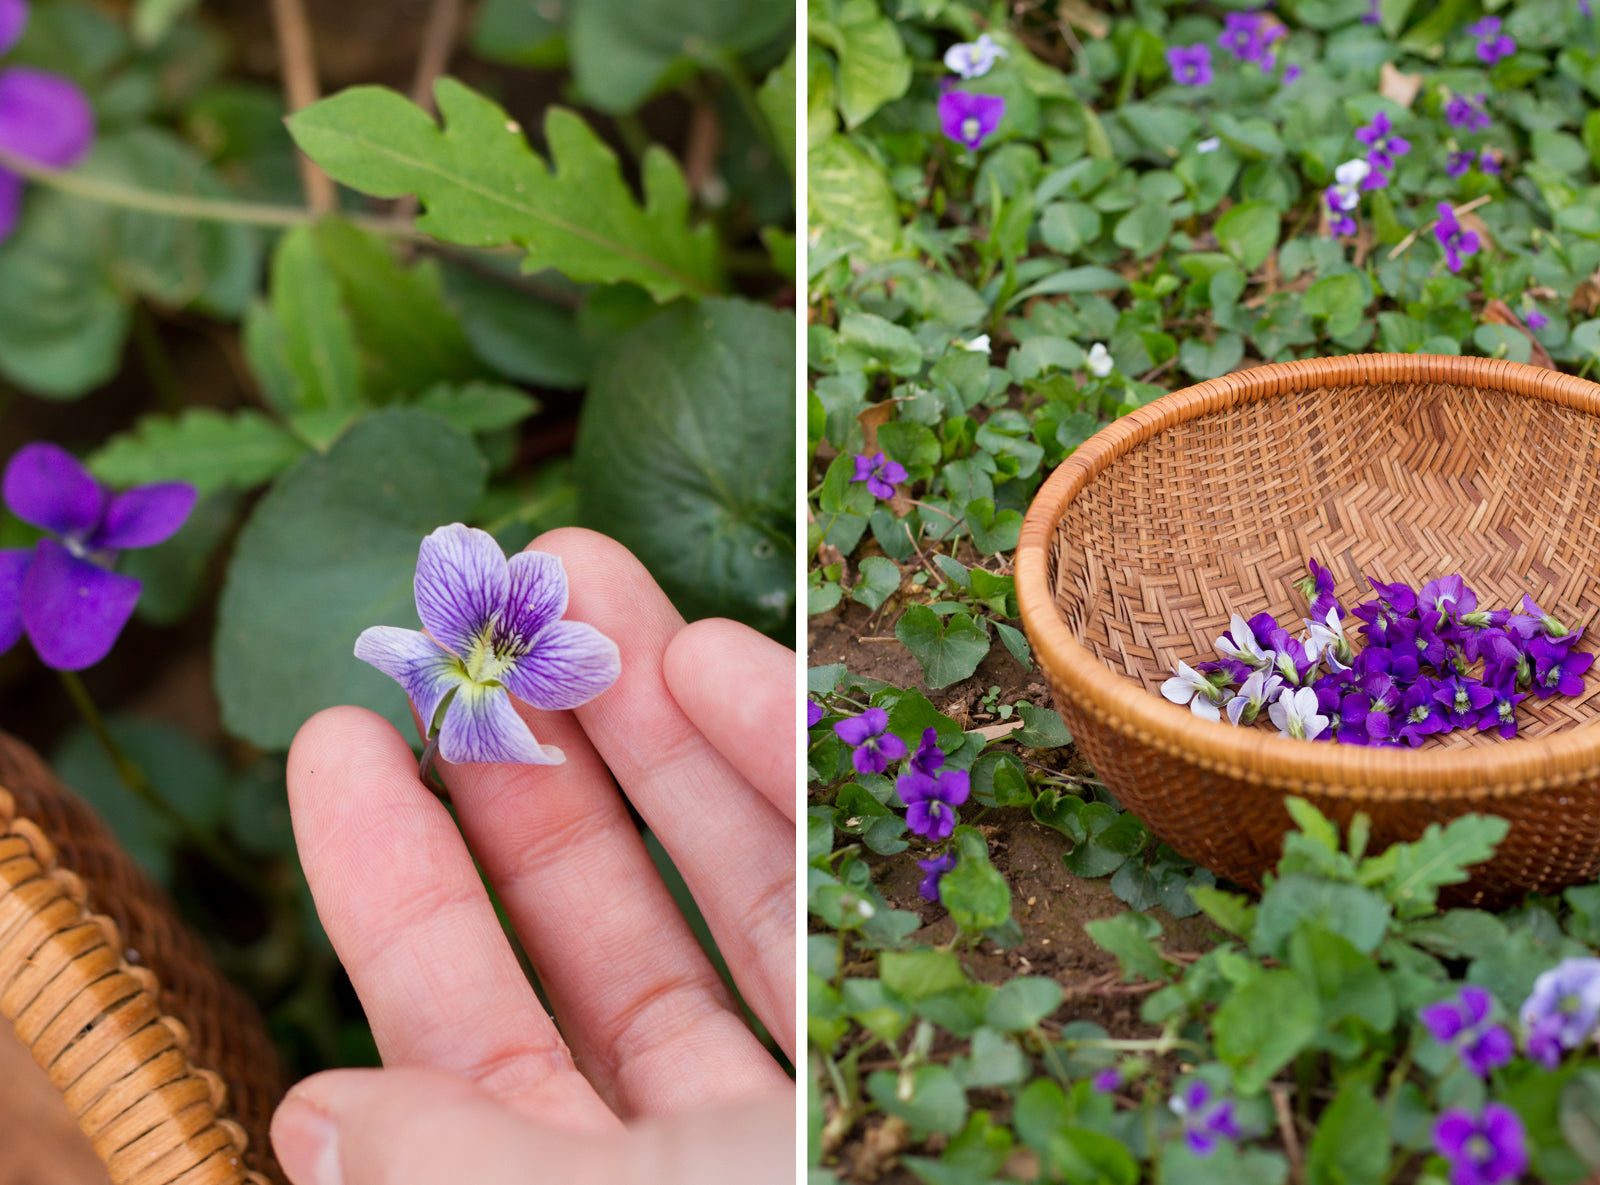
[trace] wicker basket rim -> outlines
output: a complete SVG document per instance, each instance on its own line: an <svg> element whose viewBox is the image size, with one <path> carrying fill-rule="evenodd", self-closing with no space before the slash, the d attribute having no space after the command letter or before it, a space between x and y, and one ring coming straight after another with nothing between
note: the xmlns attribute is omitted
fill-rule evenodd
<svg viewBox="0 0 1600 1185"><path fill-rule="evenodd" d="M1316 790L1331 797L1370 799L1379 786L1385 799L1424 798L1439 791L1468 792L1492 799L1575 784L1600 773L1600 728L1586 727L1490 748L1406 751L1326 744L1290 744L1264 729L1225 728L1199 718L1112 671L1073 636L1054 601L1047 574L1050 539L1068 504L1092 481L1126 453L1175 424L1241 404L1320 387L1426 382L1468 385L1525 396L1600 416L1600 385L1545 368L1507 361L1445 355L1365 354L1267 364L1170 393L1099 430L1050 475L1029 505L1015 555L1016 588L1023 625L1047 674L1079 700L1084 708L1130 741L1187 758L1203 768L1286 791Z"/></svg>

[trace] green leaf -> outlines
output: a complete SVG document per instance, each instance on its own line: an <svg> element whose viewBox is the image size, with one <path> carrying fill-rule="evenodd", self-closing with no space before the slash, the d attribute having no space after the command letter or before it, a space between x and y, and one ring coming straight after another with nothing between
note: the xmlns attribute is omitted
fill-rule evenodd
<svg viewBox="0 0 1600 1185"><path fill-rule="evenodd" d="M659 86L696 65L705 67L746 54L776 40L792 27L793 8L760 0L706 0L689 6L674 0L582 0L570 7L567 26L574 81L585 102L612 115L627 112L639 106Z"/></svg>
<svg viewBox="0 0 1600 1185"><path fill-rule="evenodd" d="M794 614L794 325L792 315L735 298L675 304L619 337L599 363L582 409L575 455L581 522L622 542L645 564L686 617L728 616L781 635Z"/></svg>
<svg viewBox="0 0 1600 1185"><path fill-rule="evenodd" d="M1345 938L1307 922L1298 928L1290 939L1288 955L1290 965L1314 990L1320 1002L1323 1025L1332 1028L1349 1017L1362 1021L1375 1033L1390 1032L1397 1017L1397 1002L1393 988L1384 972L1371 957L1359 951Z"/></svg>
<svg viewBox="0 0 1600 1185"><path fill-rule="evenodd" d="M1198 338L1185 338L1180 345L1179 358L1180 364L1194 379L1202 381L1223 376L1237 368L1243 357L1244 343L1239 334L1225 331L1214 342L1208 343Z"/></svg>
<svg viewBox="0 0 1600 1185"><path fill-rule="evenodd" d="M903 327L872 313L852 312L844 314L839 326L839 371L869 371L887 370L893 374L906 376L918 374L922 366L924 352L915 335Z"/></svg>
<svg viewBox="0 0 1600 1185"><path fill-rule="evenodd" d="M860 257L871 262L893 257L902 230L895 195L883 170L862 148L844 136L837 133L812 146L807 153L807 186L808 225L814 230L830 229L861 244Z"/></svg>
<svg viewBox="0 0 1600 1185"><path fill-rule="evenodd" d="M1322 278L1313 283L1303 296L1301 307L1305 315L1325 318L1327 334L1334 337L1343 336L1353 331L1362 321L1365 306L1372 295L1371 287L1360 273L1347 272Z"/></svg>
<svg viewBox="0 0 1600 1185"><path fill-rule="evenodd" d="M878 556L862 558L859 565L861 578L852 590L852 599L875 611L899 589L901 577L898 566L891 560Z"/></svg>
<svg viewBox="0 0 1600 1185"><path fill-rule="evenodd" d="M1587 1169L1600 1169L1600 1070L1586 1068L1578 1071L1567 1083L1561 1092L1558 1116L1559 1131L1571 1149Z"/></svg>
<svg viewBox="0 0 1600 1185"><path fill-rule="evenodd" d="M1400 918L1416 917L1434 910L1440 887L1468 881L1470 868L1489 859L1510 828L1505 820L1494 816L1464 815L1444 827L1431 823L1416 842L1395 844L1381 854L1363 861L1359 870L1363 883L1380 886Z"/></svg>
<svg viewBox="0 0 1600 1185"><path fill-rule="evenodd" d="M931 995L964 987L969 981L958 959L952 952L930 949L910 951L883 951L878 954L879 977L886 988L904 1000L915 1002Z"/></svg>
<svg viewBox="0 0 1600 1185"><path fill-rule="evenodd" d="M1142 980L1160 981L1170 978L1177 968L1162 957L1156 943L1162 933L1160 922L1144 913L1126 912L1110 918L1085 922L1084 928L1094 942L1117 957L1122 970L1124 983Z"/></svg>
<svg viewBox="0 0 1600 1185"><path fill-rule="evenodd" d="M364 406L362 367L351 320L343 306L338 282L318 251L309 227L290 228L281 238L273 258L271 304L253 306L246 324L245 347L252 366L279 412L332 412L336 418Z"/></svg>
<svg viewBox="0 0 1600 1185"><path fill-rule="evenodd" d="M1103 803L1087 805L1079 815L1088 835L1062 858L1069 870L1082 877L1091 878L1112 875L1128 858L1144 848L1148 835L1141 822L1130 812L1115 813Z"/></svg>
<svg viewBox="0 0 1600 1185"><path fill-rule="evenodd" d="M499 281L475 275L458 268L447 272L446 283L449 299L458 311L461 327L474 352L482 361L512 380L555 389L576 390L586 386L593 366L594 347L578 325L573 309L539 300L511 286L511 280Z"/></svg>
<svg viewBox="0 0 1600 1185"><path fill-rule="evenodd" d="M1060 271L1049 275L1015 294L1008 303L1008 308L1036 296L1063 294L1082 294L1127 287L1127 281L1117 273L1099 266L1081 266Z"/></svg>
<svg viewBox="0 0 1600 1185"><path fill-rule="evenodd" d="M909 606L895 627L895 636L913 655L921 665L927 686L935 689L958 682L972 675L989 650L990 641L986 632L965 612L956 612L943 622L927 605Z"/></svg>
<svg viewBox="0 0 1600 1185"><path fill-rule="evenodd" d="M1190 889L1191 896L1202 912L1221 928L1237 936L1249 939L1255 927L1256 908L1247 898L1240 894L1231 893L1212 887L1196 886Z"/></svg>
<svg viewBox="0 0 1600 1185"><path fill-rule="evenodd" d="M986 498L972 500L965 506L965 520L975 548L984 555L991 555L1015 549L1019 537L1024 515L1020 511L1009 509L996 513L993 500Z"/></svg>
<svg viewBox="0 0 1600 1185"><path fill-rule="evenodd" d="M1231 208L1216 221L1214 231L1219 244L1248 273L1261 266L1277 244L1280 226L1279 211L1268 202L1243 202Z"/></svg>
<svg viewBox="0 0 1600 1185"><path fill-rule="evenodd" d="M289 128L300 148L338 181L375 196L392 198L416 193L426 211L415 222L418 231L475 248L515 244L525 248L524 271L554 268L577 282L634 282L659 301L716 291L723 286L717 244L712 227L688 228L689 194L681 171L665 151L652 145L641 162L645 205L638 205L623 181L616 156L576 114L554 106L547 111L544 130L553 168L530 150L520 128L499 106L446 76L434 85L443 129L420 108L394 92L380 87L352 87L290 116Z"/></svg>
<svg viewBox="0 0 1600 1185"><path fill-rule="evenodd" d="M839 7L835 38L830 39L837 58L836 97L847 128L854 129L885 104L905 94L912 79L912 63L894 21L882 13L876 2L864 3L860 0L845 0Z"/></svg>
<svg viewBox="0 0 1600 1185"><path fill-rule="evenodd" d="M538 401L520 389L495 383L475 382L461 385L438 384L425 391L414 405L419 409L438 415L460 431L468 433L489 432L513 426L540 409Z"/></svg>
<svg viewBox="0 0 1600 1185"><path fill-rule="evenodd" d="M1246 1096L1256 1094L1316 1036L1320 1018L1316 997L1299 975L1288 969L1265 970L1247 983L1235 988L1214 1014L1212 1023L1218 1057L1234 1068L1239 1094Z"/></svg>
<svg viewBox="0 0 1600 1185"><path fill-rule="evenodd" d="M1140 1168L1130 1152L1121 1142L1103 1133L1082 1128L1068 1128L1051 1134L1046 1157L1053 1170L1071 1185L1136 1185L1140 1178Z"/></svg>
<svg viewBox="0 0 1600 1185"><path fill-rule="evenodd" d="M132 430L113 437L86 461L95 476L117 488L163 481L186 481L194 486L201 497L225 488L249 490L275 477L305 453L305 446L285 429L257 411L247 408L228 413L209 408L188 408L175 419L153 415L142 418Z"/></svg>
<svg viewBox="0 0 1600 1185"><path fill-rule="evenodd" d="M867 1093L884 1112L902 1119L917 1133L936 1132L952 1134L960 1130L966 1118L967 1104L965 1090L952 1072L944 1066L924 1065L904 1075L889 1071L876 1071L867 1077Z"/></svg>
<svg viewBox="0 0 1600 1185"><path fill-rule="evenodd" d="M550 69L565 66L567 57L564 25L565 5L531 5L525 0L486 0L479 10L470 35L471 47L475 54L488 60L516 66Z"/></svg>
<svg viewBox="0 0 1600 1185"><path fill-rule="evenodd" d="M378 401L427 389L437 383L465 381L485 376L456 315L445 302L443 282L437 262L426 257L408 267L400 264L390 243L337 218L326 218L310 231L318 256L334 279L367 367L364 386Z"/></svg>
<svg viewBox="0 0 1600 1185"><path fill-rule="evenodd" d="M942 877L939 887L942 902L959 928L970 935L1002 925L1011 915L1011 898L1010 889L1003 875L992 866L985 852L975 852L969 848L963 850L956 866Z"/></svg>
<svg viewBox="0 0 1600 1185"><path fill-rule="evenodd" d="M1334 1100L1322 1113L1317 1122L1316 1131L1307 1149L1306 1174L1308 1185L1345 1185L1381 1179L1389 1165L1390 1153L1389 1124L1383 1108L1374 1097L1370 1084L1352 1075L1342 1083Z"/></svg>
<svg viewBox="0 0 1600 1185"><path fill-rule="evenodd" d="M1374 951L1387 931L1391 914L1390 907L1379 894L1362 886L1339 883L1298 872L1281 875L1265 892L1257 909L1252 949L1259 954L1280 957L1291 934L1303 922L1312 922L1324 929L1343 937L1364 954Z"/></svg>
<svg viewBox="0 0 1600 1185"><path fill-rule="evenodd" d="M1040 976L1022 976L1008 980L999 986L989 1000L984 1023L1005 1032L1022 1032L1033 1028L1055 1011L1061 1004L1064 997L1063 988L1055 980Z"/></svg>
<svg viewBox="0 0 1600 1185"><path fill-rule="evenodd" d="M1173 219L1166 204L1152 203L1139 204L1118 220L1113 231L1113 241L1138 258L1143 258L1163 248L1173 228Z"/></svg>
<svg viewBox="0 0 1600 1185"><path fill-rule="evenodd" d="M302 723L320 708L354 703L381 712L408 736L413 731L407 699L393 681L353 657L354 641L364 628L379 624L418 628L412 587L420 540L438 526L466 518L482 493L485 466L469 439L434 416L408 409L375 412L352 427L326 454L306 456L280 478L256 506L238 538L222 591L214 647L215 685L227 729L265 749L285 749Z"/></svg>
<svg viewBox="0 0 1600 1185"><path fill-rule="evenodd" d="M796 129L795 97L798 59L796 46L791 48L783 63L769 73L757 92L757 102L772 132L780 161L792 178L795 167Z"/></svg>
<svg viewBox="0 0 1600 1185"><path fill-rule="evenodd" d="M1017 705L1018 711L1025 724L1024 728L1013 734L1012 739L1023 746L1031 748L1060 748L1072 743L1072 738L1058 712L1051 708L1036 706L1030 703L1022 702Z"/></svg>

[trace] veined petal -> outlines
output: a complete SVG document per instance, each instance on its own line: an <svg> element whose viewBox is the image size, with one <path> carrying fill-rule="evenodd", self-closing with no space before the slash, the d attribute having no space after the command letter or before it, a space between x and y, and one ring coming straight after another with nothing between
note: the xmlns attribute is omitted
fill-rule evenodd
<svg viewBox="0 0 1600 1185"><path fill-rule="evenodd" d="M38 544L21 586L21 609L23 626L44 664L59 670L79 670L95 664L108 653L135 608L142 586L139 580L109 571L74 556L53 539L42 539Z"/></svg>
<svg viewBox="0 0 1600 1185"><path fill-rule="evenodd" d="M0 653L9 650L22 635L21 594L22 583L33 557L33 549L9 549L0 551Z"/></svg>
<svg viewBox="0 0 1600 1185"><path fill-rule="evenodd" d="M121 550L151 546L169 538L182 526L194 506L197 495L194 487L184 482L167 482L136 487L111 496L101 524L86 543L92 549Z"/></svg>
<svg viewBox="0 0 1600 1185"><path fill-rule="evenodd" d="M75 457L53 444L36 443L25 446L14 454L7 466L2 483L5 502L18 517L35 526L63 535L88 533L98 525L106 504L106 492Z"/></svg>
<svg viewBox="0 0 1600 1185"><path fill-rule="evenodd" d="M376 626L364 630L355 643L354 655L399 682L420 716L425 730L429 729L440 704L451 689L466 681L458 660L431 638L421 632L397 627Z"/></svg>
<svg viewBox="0 0 1600 1185"><path fill-rule="evenodd" d="M620 658L617 645L588 623L558 620L535 638L531 652L516 660L500 677L513 695L535 707L548 710L568 709L587 702L609 688L620 675Z"/></svg>
<svg viewBox="0 0 1600 1185"><path fill-rule="evenodd" d="M414 585L417 610L424 626L437 641L461 658L466 658L488 624L504 609L510 586L507 559L492 536L486 532L457 523L435 529L421 544Z"/></svg>
<svg viewBox="0 0 1600 1185"><path fill-rule="evenodd" d="M505 640L511 653L524 652L531 641L551 624L563 618L568 604L568 582L561 559L548 553L522 552L510 557L508 562L510 589L494 634L497 644Z"/></svg>
<svg viewBox="0 0 1600 1185"><path fill-rule="evenodd" d="M26 0L0 0L0 54L7 53L16 43L26 28L29 16L29 5Z"/></svg>
<svg viewBox="0 0 1600 1185"><path fill-rule="evenodd" d="M566 758L560 749L539 744L516 711L504 688L465 682L446 710L439 734L439 753L444 760L453 763L515 763L541 765L562 764Z"/></svg>
<svg viewBox="0 0 1600 1185"><path fill-rule="evenodd" d="M67 168L77 163L89 149L94 137L94 114L85 96L73 82L59 75L20 66L0 71L0 148L32 162L51 168Z"/></svg>

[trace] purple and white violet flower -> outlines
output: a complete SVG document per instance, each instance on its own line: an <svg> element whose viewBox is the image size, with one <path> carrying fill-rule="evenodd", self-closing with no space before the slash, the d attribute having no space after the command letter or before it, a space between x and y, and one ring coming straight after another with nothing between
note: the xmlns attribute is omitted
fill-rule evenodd
<svg viewBox="0 0 1600 1185"><path fill-rule="evenodd" d="M998 128L1006 110L1006 102L1003 97L971 93L957 89L949 89L939 96L937 110L942 131L947 137L974 151Z"/></svg>
<svg viewBox="0 0 1600 1185"><path fill-rule="evenodd" d="M1226 701L1227 695L1204 675L1180 660L1176 675L1163 682L1160 693L1173 704L1188 705L1194 715L1214 722L1221 720L1220 705Z"/></svg>
<svg viewBox="0 0 1600 1185"><path fill-rule="evenodd" d="M1354 235L1359 227L1350 212L1358 207L1360 202L1359 189L1372 170L1366 160L1355 158L1335 167L1335 183L1324 190L1324 202L1327 209L1329 222L1329 234L1334 237Z"/></svg>
<svg viewBox="0 0 1600 1185"><path fill-rule="evenodd" d="M988 32L980 35L976 42L955 44L946 51L943 60L946 67L967 81L987 74L999 59L1010 55L1007 50L993 41Z"/></svg>
<svg viewBox="0 0 1600 1185"><path fill-rule="evenodd" d="M1486 16L1477 22L1466 27L1465 32L1478 39L1475 49L1477 57L1486 65L1493 65L1498 61L1515 53L1517 45L1514 39L1501 31L1502 22L1499 16Z"/></svg>
<svg viewBox="0 0 1600 1185"><path fill-rule="evenodd" d="M196 502L196 489L184 482L171 482L140 486L114 493L94 478L75 457L51 443L33 443L20 448L7 465L2 483L5 504L18 519L52 533L31 548L0 550L0 653L11 648L25 632L45 666L73 672L93 665L105 657L130 618L143 588L139 579L112 571L119 552L160 544L179 530Z"/></svg>
<svg viewBox="0 0 1600 1185"><path fill-rule="evenodd" d="M1551 1070L1556 1069L1564 1053L1578 1048L1594 1039L1600 1024L1600 958L1568 958L1538 977L1529 996L1522 1006L1519 1016L1524 1032L1527 1055Z"/></svg>
<svg viewBox="0 0 1600 1185"><path fill-rule="evenodd" d="M427 633L385 625L368 628L356 639L355 656L400 682L442 759L452 763L504 762L541 765L562 764L562 750L539 743L511 702L512 697L541 710L564 710L587 703L611 687L621 673L617 645L588 623L563 620L568 604L568 581L560 558L540 552L522 552L507 559L490 533L457 523L435 529L421 544L414 586L417 612Z"/></svg>
<svg viewBox="0 0 1600 1185"><path fill-rule="evenodd" d="M1195 1079L1170 1098L1169 1107L1182 1122L1185 1141L1197 1157L1206 1157L1212 1154L1222 1140L1238 1140L1243 1133L1235 1118L1233 1101L1225 1096L1216 1094L1205 1080Z"/></svg>
<svg viewBox="0 0 1600 1185"><path fill-rule="evenodd" d="M1411 144L1406 139L1392 133L1391 120L1386 112L1380 111L1375 114L1371 124L1356 129L1355 138L1369 148L1365 159L1371 170L1361 183L1363 189L1385 188L1389 183L1389 174L1396 166L1399 158L1409 153Z"/></svg>
<svg viewBox="0 0 1600 1185"><path fill-rule="evenodd" d="M1166 58L1173 80L1180 85L1191 87L1209 85L1214 76L1209 45L1203 42L1190 46L1175 46L1167 49Z"/></svg>

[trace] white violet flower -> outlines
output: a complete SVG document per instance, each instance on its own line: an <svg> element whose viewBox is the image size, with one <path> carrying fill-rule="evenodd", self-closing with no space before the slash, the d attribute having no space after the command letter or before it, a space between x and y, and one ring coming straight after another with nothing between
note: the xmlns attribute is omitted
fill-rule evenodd
<svg viewBox="0 0 1600 1185"><path fill-rule="evenodd" d="M1105 344L1101 342L1095 342L1089 351L1086 360L1086 364L1091 373L1098 378L1105 378L1114 368L1114 363Z"/></svg>
<svg viewBox="0 0 1600 1185"><path fill-rule="evenodd" d="M1275 702L1285 685L1281 678L1264 670L1255 670L1225 707L1231 723L1237 726L1242 722L1247 725L1254 723L1263 707Z"/></svg>
<svg viewBox="0 0 1600 1185"><path fill-rule="evenodd" d="M963 43L952 46L947 50L943 60L947 68L968 80L983 76L989 72L999 58L1010 56L1008 51L994 42L988 33L983 33L974 43Z"/></svg>
<svg viewBox="0 0 1600 1185"><path fill-rule="evenodd" d="M1225 693L1218 690L1206 677L1180 660L1177 667L1177 674L1162 684L1161 693L1166 699L1175 704L1189 706L1194 715L1212 721L1220 721L1219 705Z"/></svg>
<svg viewBox="0 0 1600 1185"><path fill-rule="evenodd" d="M1302 687L1292 692L1285 690L1268 709L1270 721L1280 730L1280 735L1297 739L1313 740L1329 726L1329 718L1318 713L1319 706L1316 693L1311 687Z"/></svg>
<svg viewBox="0 0 1600 1185"><path fill-rule="evenodd" d="M1200 154L1207 154L1215 152L1221 147L1221 138L1213 136L1200 142L1196 146L1196 152Z"/></svg>
<svg viewBox="0 0 1600 1185"><path fill-rule="evenodd" d="M1332 188L1328 200L1329 206L1343 212L1347 212L1358 207L1360 199L1358 187L1371 172L1371 167L1365 159L1353 158L1336 167L1334 172L1335 184Z"/></svg>
<svg viewBox="0 0 1600 1185"><path fill-rule="evenodd" d="M978 336L971 340L959 343L961 348L968 351L988 355L991 351L990 335L984 334Z"/></svg>
<svg viewBox="0 0 1600 1185"><path fill-rule="evenodd" d="M1311 645L1316 647L1319 653L1326 658L1332 671L1338 673L1349 669L1353 663L1353 650L1345 634L1343 624L1339 618L1337 609L1329 609L1325 624L1307 620L1308 634Z"/></svg>
<svg viewBox="0 0 1600 1185"><path fill-rule="evenodd" d="M1218 638L1215 643L1216 648L1225 655L1242 663L1254 671L1273 667L1275 656L1273 651L1261 647L1257 641L1253 631L1241 615L1236 613L1231 616L1229 632L1234 640L1230 641L1227 635Z"/></svg>

